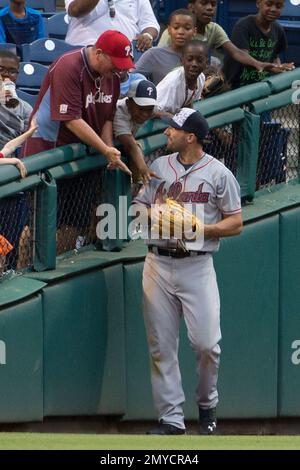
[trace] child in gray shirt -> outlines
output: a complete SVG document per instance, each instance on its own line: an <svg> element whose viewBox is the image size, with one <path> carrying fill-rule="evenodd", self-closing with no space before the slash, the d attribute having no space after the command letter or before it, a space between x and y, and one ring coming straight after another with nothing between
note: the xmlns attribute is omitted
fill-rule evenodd
<svg viewBox="0 0 300 470"><path fill-rule="evenodd" d="M181 64L181 58L183 49L186 43L194 37L196 21L193 13L186 9L181 9L173 11L169 18L168 30L170 35L170 45L165 47L155 47L147 50L136 63L136 72L141 73L144 75L156 85L172 70Z"/></svg>
<svg viewBox="0 0 300 470"><path fill-rule="evenodd" d="M32 107L24 101L19 99L17 104L10 104L10 91L6 90L4 98L5 99L4 103L0 103L0 147L3 147L6 143L24 133L28 127L30 115L32 111ZM15 83L17 79L19 66L19 59L15 54L9 51L4 50L0 52L0 75L3 80L8 80L11 82Z"/></svg>

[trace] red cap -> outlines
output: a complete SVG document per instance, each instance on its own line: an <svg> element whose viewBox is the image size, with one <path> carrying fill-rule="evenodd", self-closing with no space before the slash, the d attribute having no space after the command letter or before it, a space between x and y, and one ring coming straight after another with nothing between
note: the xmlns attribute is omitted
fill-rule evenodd
<svg viewBox="0 0 300 470"><path fill-rule="evenodd" d="M97 48L102 50L105 54L109 55L114 66L119 69L129 69L135 67L131 57L131 43L127 37L119 31L112 30L108 30L101 34L95 44Z"/></svg>

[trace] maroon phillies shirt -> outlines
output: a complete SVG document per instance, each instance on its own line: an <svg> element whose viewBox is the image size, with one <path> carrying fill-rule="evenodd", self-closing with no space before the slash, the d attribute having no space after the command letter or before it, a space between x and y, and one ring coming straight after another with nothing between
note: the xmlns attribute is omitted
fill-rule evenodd
<svg viewBox="0 0 300 470"><path fill-rule="evenodd" d="M36 117L38 128L33 137L29 138L25 144L23 151L24 157L63 145L80 142L80 139L65 126L66 121L81 118L88 123L95 132L100 135L105 122L113 120L116 107L116 102L119 96L120 90L119 78L115 75L111 78L104 78L90 68L88 61L87 48L83 48L63 54L52 64L42 84L38 99L32 114Z"/></svg>

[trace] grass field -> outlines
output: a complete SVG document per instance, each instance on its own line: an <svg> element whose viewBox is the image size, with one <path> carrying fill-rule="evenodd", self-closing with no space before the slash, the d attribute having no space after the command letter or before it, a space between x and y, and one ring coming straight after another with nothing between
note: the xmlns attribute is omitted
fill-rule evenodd
<svg viewBox="0 0 300 470"><path fill-rule="evenodd" d="M300 449L300 436L212 436L208 437L196 436L178 436L170 437L166 436L124 435L67 434L25 433L12 433L0 433L0 450L239 450L293 450Z"/></svg>

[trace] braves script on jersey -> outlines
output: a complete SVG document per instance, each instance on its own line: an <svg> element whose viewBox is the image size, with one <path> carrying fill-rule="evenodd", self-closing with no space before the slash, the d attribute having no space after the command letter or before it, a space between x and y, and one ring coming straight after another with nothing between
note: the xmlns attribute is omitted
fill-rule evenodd
<svg viewBox="0 0 300 470"><path fill-rule="evenodd" d="M99 134L107 120L113 121L117 99L119 95L119 78L115 75L111 78L104 78L90 68L88 61L87 48L83 48L64 54L51 65L42 85L37 103L34 109L38 126L38 130L28 142L25 148L25 155L29 155L59 146L81 141L64 125L65 120L82 119L86 122Z"/></svg>
<svg viewBox="0 0 300 470"><path fill-rule="evenodd" d="M162 203L169 197L186 204L192 204L198 218L206 224L214 224L220 221L223 215L233 215L241 212L240 193L239 185L231 172L220 162L211 156L207 154L187 170L183 166L178 159L178 152L174 154L158 158L150 167L163 179L159 180L152 178L148 186L143 187L134 201L136 203L142 204L149 207L156 202ZM200 250L213 252L219 249L219 240L215 239L210 239L198 246L196 242L186 242L186 246L191 250ZM153 240L149 243L162 246L167 243L165 240Z"/></svg>

